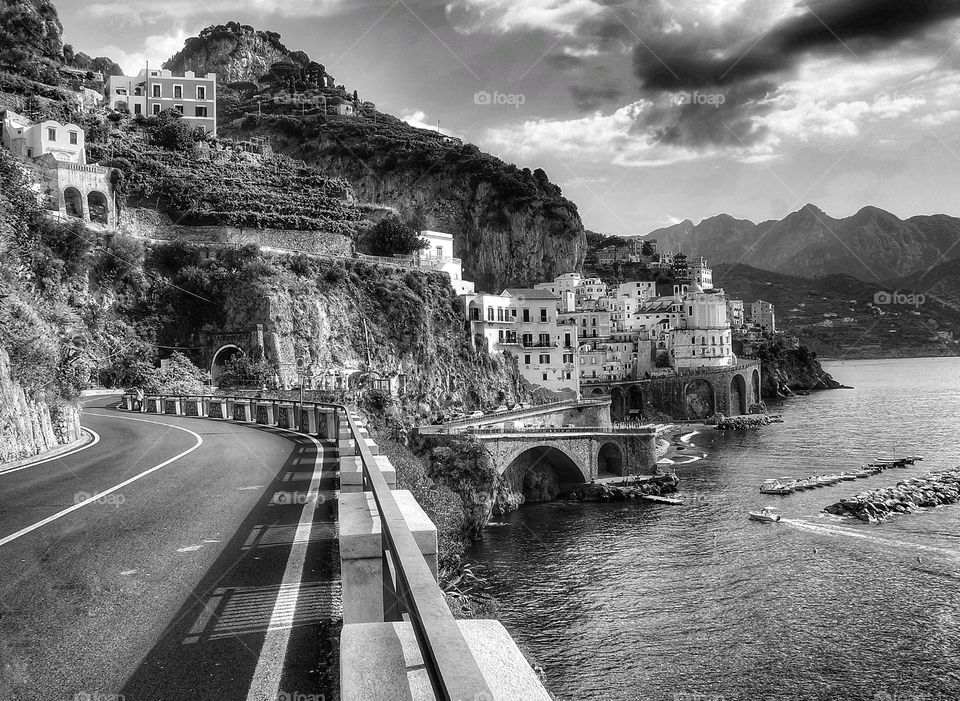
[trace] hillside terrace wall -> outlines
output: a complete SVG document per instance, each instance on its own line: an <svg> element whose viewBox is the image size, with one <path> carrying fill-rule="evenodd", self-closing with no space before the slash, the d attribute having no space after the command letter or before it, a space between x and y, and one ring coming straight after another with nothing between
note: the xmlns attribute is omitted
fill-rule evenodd
<svg viewBox="0 0 960 701"><path fill-rule="evenodd" d="M187 226L171 222L168 217L154 210L127 208L121 216L119 228L123 233L141 238L170 241L181 239L200 244L226 244L237 245L254 244L263 247L300 250L311 253L335 256L349 256L352 251L352 240L346 235L317 231L264 229L254 229L225 226Z"/></svg>

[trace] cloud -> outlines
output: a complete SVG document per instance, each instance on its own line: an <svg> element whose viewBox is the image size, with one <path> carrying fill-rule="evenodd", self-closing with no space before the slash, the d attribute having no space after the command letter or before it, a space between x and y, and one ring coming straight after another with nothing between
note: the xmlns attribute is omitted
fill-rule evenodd
<svg viewBox="0 0 960 701"><path fill-rule="evenodd" d="M578 109L582 111L592 111L604 105L621 100L624 96L624 91L616 85L608 84L599 86L589 85L574 85L569 88L571 94Z"/></svg>
<svg viewBox="0 0 960 701"><path fill-rule="evenodd" d="M561 35L573 36L579 24L586 19L604 13L604 4L595 0L524 0L520 2L513 0L452 0L446 4L447 13L459 31L466 33L486 32L501 33L520 31L538 30Z"/></svg>
<svg viewBox="0 0 960 701"><path fill-rule="evenodd" d="M722 31L700 33L684 41L676 41L676 37L661 36L657 41L638 43L634 56L635 72L646 89L673 89L729 85L781 74L795 67L800 60L816 53L844 53L859 58L897 42L915 38L946 20L960 16L960 3L932 0L819 0L780 16L759 33L754 23L744 23L755 35L736 36L737 30L727 22Z"/></svg>
<svg viewBox="0 0 960 701"><path fill-rule="evenodd" d="M121 3L99 1L91 2L86 9L92 16L119 19L134 25L148 24L171 18L181 20L204 15L210 24L222 24L240 12L257 16L279 15L285 17L323 17L337 14L356 5L355 0L349 4L346 0L136 0L125 0Z"/></svg>
<svg viewBox="0 0 960 701"><path fill-rule="evenodd" d="M148 61L154 67L158 67L182 48L189 35L183 28L175 28L173 33L148 36L143 40L140 51L129 52L114 45L106 45L94 50L91 55L105 56L110 58L118 63L127 75L136 75L140 70L144 69Z"/></svg>

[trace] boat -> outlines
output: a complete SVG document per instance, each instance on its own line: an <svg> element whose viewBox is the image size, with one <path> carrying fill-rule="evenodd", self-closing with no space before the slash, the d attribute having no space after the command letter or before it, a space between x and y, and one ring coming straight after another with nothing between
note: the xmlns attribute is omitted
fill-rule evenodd
<svg viewBox="0 0 960 701"><path fill-rule="evenodd" d="M776 513L776 507L764 507L759 511L752 511L748 512L749 519L764 522L777 522L781 520L780 514Z"/></svg>
<svg viewBox="0 0 960 701"><path fill-rule="evenodd" d="M852 473L844 472L839 475L841 480L846 481L854 481L857 477Z"/></svg>
<svg viewBox="0 0 960 701"><path fill-rule="evenodd" d="M784 495L792 493L793 489L785 484L782 483L778 480L768 479L761 485L759 491L764 494L769 494Z"/></svg>
<svg viewBox="0 0 960 701"><path fill-rule="evenodd" d="M872 475L871 471L864 469L859 469L852 472L855 478L866 478Z"/></svg>
<svg viewBox="0 0 960 701"><path fill-rule="evenodd" d="M656 495L642 495L640 499L651 502L673 505L684 505L682 499L674 497L668 497Z"/></svg>

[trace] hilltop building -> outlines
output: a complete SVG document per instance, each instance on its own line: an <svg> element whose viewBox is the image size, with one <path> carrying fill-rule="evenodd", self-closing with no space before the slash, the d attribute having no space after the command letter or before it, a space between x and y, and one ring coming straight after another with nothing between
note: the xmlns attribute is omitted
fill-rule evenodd
<svg viewBox="0 0 960 701"><path fill-rule="evenodd" d="M774 304L762 300L758 300L750 304L749 320L750 324L770 333L776 333L775 315Z"/></svg>
<svg viewBox="0 0 960 701"><path fill-rule="evenodd" d="M431 268L446 273L451 279L451 283L457 295L473 294L474 290L474 283L463 279L462 260L453 256L453 234L428 230L424 230L419 233L421 238L427 241L427 247L420 252L418 262L421 267Z"/></svg>
<svg viewBox="0 0 960 701"><path fill-rule="evenodd" d="M110 169L87 163L85 148L85 134L80 126L70 123L65 124L52 120L35 123L31 119L10 110L0 113L2 121L2 143L21 163L24 170L32 181L39 200L46 209L58 212L63 216L78 218L88 222L110 226L116 224L116 209L113 191L109 177Z"/></svg>
<svg viewBox="0 0 960 701"><path fill-rule="evenodd" d="M186 122L216 136L217 98L217 73L208 73L203 77L198 77L191 71L185 72L183 76L174 76L171 71L163 69L143 69L135 76L110 76L106 85L107 107L115 111L148 116L156 115L165 110L172 109L180 112Z"/></svg>

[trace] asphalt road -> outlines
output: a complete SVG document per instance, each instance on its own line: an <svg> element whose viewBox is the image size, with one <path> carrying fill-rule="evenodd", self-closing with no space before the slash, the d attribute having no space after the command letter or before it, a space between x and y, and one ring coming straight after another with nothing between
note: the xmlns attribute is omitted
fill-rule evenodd
<svg viewBox="0 0 960 701"><path fill-rule="evenodd" d="M335 538L332 445L275 429L185 417L131 414L104 407L116 398L105 398L87 404L82 423L101 438L94 446L55 460L0 475L0 700L53 701L231 700L293 698L315 701L334 698L338 672L333 637L340 612L338 557Z"/></svg>

